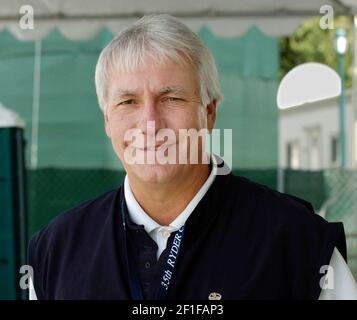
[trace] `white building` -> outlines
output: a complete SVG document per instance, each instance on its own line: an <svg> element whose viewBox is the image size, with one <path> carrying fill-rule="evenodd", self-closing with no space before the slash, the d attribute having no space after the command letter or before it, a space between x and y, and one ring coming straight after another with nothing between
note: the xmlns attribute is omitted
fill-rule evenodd
<svg viewBox="0 0 357 320"><path fill-rule="evenodd" d="M279 110L279 161L280 167L305 170L316 170L330 168L338 166L340 159L339 136L339 108L338 97L306 104L294 107ZM345 94L346 107L345 112L346 117L345 122L346 126L345 131L347 155L346 156L346 168L357 168L357 124L356 117L357 113L352 106L352 94L351 90L347 90Z"/></svg>

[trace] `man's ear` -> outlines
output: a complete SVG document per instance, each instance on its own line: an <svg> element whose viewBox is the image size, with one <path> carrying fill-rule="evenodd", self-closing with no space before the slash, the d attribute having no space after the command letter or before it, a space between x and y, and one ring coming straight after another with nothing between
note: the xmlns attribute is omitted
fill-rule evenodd
<svg viewBox="0 0 357 320"><path fill-rule="evenodd" d="M218 101L214 100L208 104L206 108L207 116L207 128L211 134L212 129L214 128L216 117L216 112L217 102Z"/></svg>
<svg viewBox="0 0 357 320"><path fill-rule="evenodd" d="M111 137L111 132L108 116L106 112L104 114L104 123L106 134L110 139Z"/></svg>

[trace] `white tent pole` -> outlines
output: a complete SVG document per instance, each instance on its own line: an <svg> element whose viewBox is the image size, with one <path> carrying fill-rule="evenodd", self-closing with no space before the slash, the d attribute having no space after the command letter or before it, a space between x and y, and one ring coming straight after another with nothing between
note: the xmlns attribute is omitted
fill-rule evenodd
<svg viewBox="0 0 357 320"><path fill-rule="evenodd" d="M33 88L33 93L32 116L32 121L31 144L31 168L35 170L38 166L38 142L39 120L40 96L40 85L41 63L41 57L42 43L40 38L35 41L35 50L34 65Z"/></svg>

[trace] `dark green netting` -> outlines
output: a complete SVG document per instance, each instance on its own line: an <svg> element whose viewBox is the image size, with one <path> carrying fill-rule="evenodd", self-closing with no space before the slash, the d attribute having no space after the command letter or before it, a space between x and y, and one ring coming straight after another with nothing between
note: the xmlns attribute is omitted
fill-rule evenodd
<svg viewBox="0 0 357 320"><path fill-rule="evenodd" d="M277 39L265 35L253 25L242 37L234 38L223 38L212 34L208 28L204 27L199 31L199 36L206 44L215 57L219 73L224 99L218 110L216 128L227 128L232 129L233 137L233 168L276 168L278 161L277 157L278 153L277 144L278 139L277 124L278 115L276 103L276 95L279 77L279 47Z"/></svg>
<svg viewBox="0 0 357 320"><path fill-rule="evenodd" d="M125 175L124 171L101 169L40 169L38 170L28 170L28 190L29 214L29 236L42 227L58 214L85 201L89 200L120 185ZM348 176L338 170L333 172L325 171L306 171L286 170L284 176L285 192L299 197L311 202L316 212L335 193L339 191L330 188L339 188L348 180ZM326 218L331 221L343 221L347 234L348 256L351 269L356 277L357 273L357 242L355 234L355 216L351 212L356 212L357 206L355 202L347 211L344 199L351 198L351 190L346 196L343 191L337 200L329 207ZM276 189L277 185L277 175L275 169L262 169L234 170L234 174L246 177L252 180L270 187ZM334 179L338 179L339 183L333 183ZM351 175L356 177L356 171ZM356 194L354 190L354 198Z"/></svg>
<svg viewBox="0 0 357 320"><path fill-rule="evenodd" d="M22 41L16 40L12 34L5 29L0 34L0 102L19 113L26 122L26 139L29 143L31 137L32 123L33 86L34 54L34 42L28 41ZM30 156L30 148L26 148L26 157L29 162Z"/></svg>
<svg viewBox="0 0 357 320"><path fill-rule="evenodd" d="M326 183L323 171L307 171L289 170L289 169L284 171L284 191L287 193L292 194L308 201L312 204L316 211L320 209L322 205L328 196L326 192Z"/></svg>
<svg viewBox="0 0 357 320"><path fill-rule="evenodd" d="M105 134L103 126L103 116L97 105L94 82L94 68L100 52L113 36L109 31L104 29L97 36L90 40L75 42L71 41L64 37L56 29L48 35L41 41L41 58L39 114L38 151L38 167L73 167L77 168L100 167L120 167L119 163L111 149L111 144ZM30 155L33 94L34 62L35 46L34 42L25 42L16 40L9 32L3 30L0 34L0 100L3 104L19 113L26 122L26 140L28 144L26 151L26 162L29 167L31 155Z"/></svg>
<svg viewBox="0 0 357 320"><path fill-rule="evenodd" d="M109 30L104 29L93 38L83 41L70 41L55 29L41 41L41 59L39 111L38 152L38 167L83 168L106 168L117 169L122 167L112 150L111 144L105 134L103 126L103 117L97 105L94 82L94 69L100 51L113 37ZM277 166L277 109L275 101L279 70L279 54L278 39L266 36L254 26L240 38L222 38L211 33L206 26L199 31L199 35L211 50L217 62L224 99L218 110L217 128L228 128L233 130L233 168L265 168ZM30 156L33 90L35 43L30 41L21 41L14 38L7 30L0 32L0 102L19 113L27 123L26 138L28 145L26 152L26 162L30 165Z"/></svg>

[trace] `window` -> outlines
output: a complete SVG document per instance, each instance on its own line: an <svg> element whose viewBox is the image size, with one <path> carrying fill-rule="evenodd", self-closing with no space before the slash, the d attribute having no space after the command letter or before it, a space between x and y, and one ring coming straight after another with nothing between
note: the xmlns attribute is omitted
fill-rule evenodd
<svg viewBox="0 0 357 320"><path fill-rule="evenodd" d="M333 136L332 135L330 144L331 156L331 165L333 166L337 166L339 163L340 148L339 144L339 140L337 136Z"/></svg>
<svg viewBox="0 0 357 320"><path fill-rule="evenodd" d="M300 156L299 143L296 141L292 142L287 143L286 149L287 155L287 167L293 169L299 169L300 167Z"/></svg>
<svg viewBox="0 0 357 320"><path fill-rule="evenodd" d="M308 161L307 164L309 169L312 170L317 170L321 169L322 165L322 155L321 134L321 130L319 126L313 126L315 127L310 127L306 128L307 140L307 157Z"/></svg>

